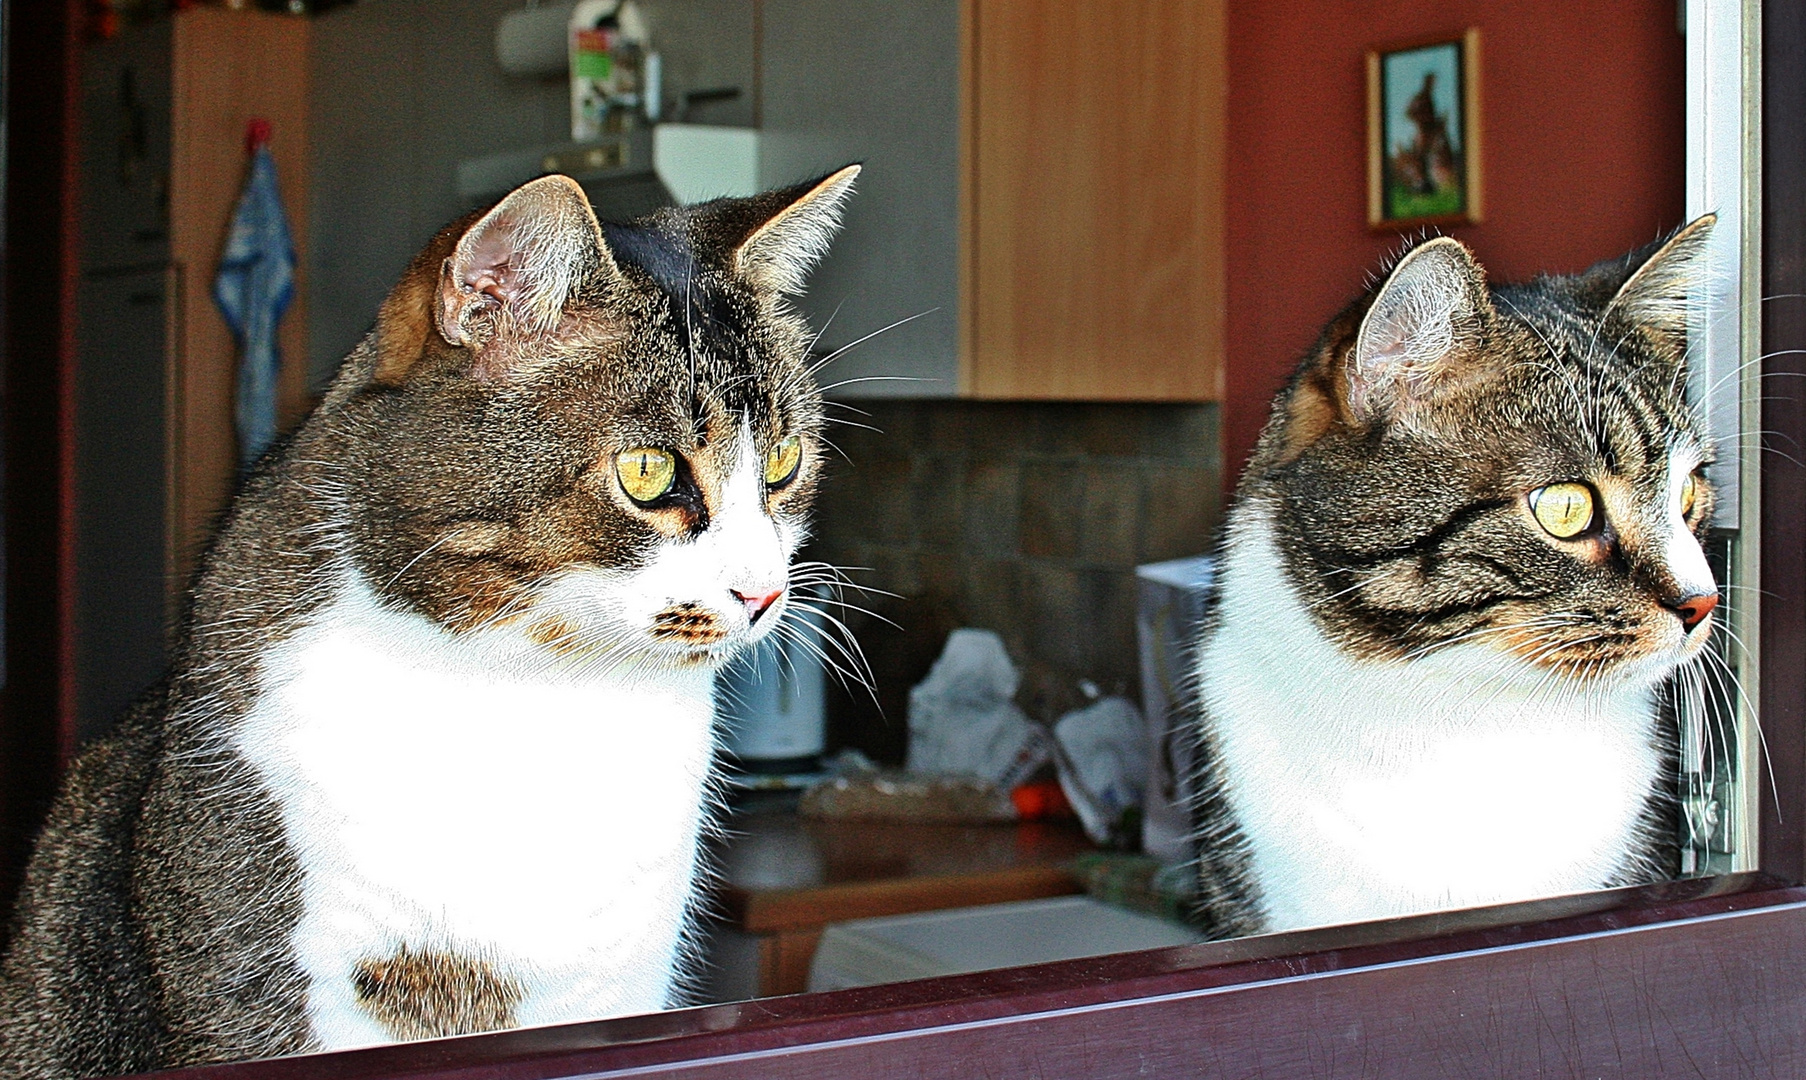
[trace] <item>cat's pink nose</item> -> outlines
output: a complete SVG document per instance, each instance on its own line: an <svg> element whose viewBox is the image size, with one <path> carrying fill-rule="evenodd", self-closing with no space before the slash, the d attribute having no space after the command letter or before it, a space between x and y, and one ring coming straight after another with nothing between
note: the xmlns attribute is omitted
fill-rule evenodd
<svg viewBox="0 0 1806 1080"><path fill-rule="evenodd" d="M784 589L780 588L761 594L747 594L737 590L730 590L731 594L745 606L750 624L755 623L760 617L782 594Z"/></svg>
<svg viewBox="0 0 1806 1080"><path fill-rule="evenodd" d="M1719 602L1719 596L1715 593L1707 593L1685 598L1668 606L1682 619L1685 630L1690 631L1711 614Z"/></svg>

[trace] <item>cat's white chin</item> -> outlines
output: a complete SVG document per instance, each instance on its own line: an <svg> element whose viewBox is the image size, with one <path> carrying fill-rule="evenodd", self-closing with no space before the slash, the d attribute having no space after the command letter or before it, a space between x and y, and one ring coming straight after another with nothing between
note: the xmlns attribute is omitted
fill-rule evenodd
<svg viewBox="0 0 1806 1080"><path fill-rule="evenodd" d="M718 642L706 645L688 645L662 640L653 632L647 632L647 657L663 659L675 668L700 668L712 671L722 668L763 639L779 622L781 612L770 612L742 632L731 635Z"/></svg>

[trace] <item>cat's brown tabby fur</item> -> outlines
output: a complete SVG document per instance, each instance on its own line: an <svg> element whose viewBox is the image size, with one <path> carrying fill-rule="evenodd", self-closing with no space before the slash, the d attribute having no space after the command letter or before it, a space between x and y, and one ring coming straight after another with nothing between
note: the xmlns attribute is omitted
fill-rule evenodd
<svg viewBox="0 0 1806 1080"><path fill-rule="evenodd" d="M808 365L808 330L784 303L825 248L856 167L811 184L661 213L628 225L599 225L574 182L548 177L441 231L412 263L310 420L248 476L201 568L167 682L73 766L32 863L0 984L0 1074L41 1078L110 1074L664 1007L681 992L697 838L705 829L712 669L785 616L788 566L818 474L822 404ZM674 463L664 490L627 489L629 462Z"/></svg>

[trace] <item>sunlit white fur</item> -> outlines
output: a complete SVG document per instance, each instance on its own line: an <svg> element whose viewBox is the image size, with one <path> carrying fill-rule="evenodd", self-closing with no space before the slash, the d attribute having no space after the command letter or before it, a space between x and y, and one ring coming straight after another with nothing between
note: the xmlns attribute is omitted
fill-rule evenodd
<svg viewBox="0 0 1806 1080"><path fill-rule="evenodd" d="M367 582L345 571L333 599L305 629L263 657L257 704L234 739L273 793L304 872L303 913L292 943L309 981L308 1010L315 1037L325 1049L389 1041L392 1037L359 1007L350 977L360 959L391 957L400 946L482 959L526 988L516 1018L529 1025L656 1010L669 1004L681 957L711 754L713 664L678 662L647 635L654 613L677 601L703 604L719 612L735 646L754 638L744 607L728 591L780 587L796 537L765 513L759 463L743 433L737 468L703 536L664 543L645 569L635 572L573 571L558 577L531 611L558 614L607 635L611 648L556 657L507 623L458 637L419 615L382 604ZM763 634L782 612L771 611L755 629Z"/></svg>
<svg viewBox="0 0 1806 1080"><path fill-rule="evenodd" d="M1671 451L1668 480L1668 496L1657 521L1652 522L1651 533L1662 538L1658 560L1670 569L1685 594L1716 593L1717 586L1702 548L1689 528L1681 510L1683 486L1689 474L1698 467L1702 459L1698 449L1690 443L1683 443Z"/></svg>
<svg viewBox="0 0 1806 1080"><path fill-rule="evenodd" d="M1320 631L1283 573L1269 509L1253 502L1238 509L1222 565L1221 626L1201 652L1198 675L1229 801L1248 844L1272 930L1375 919L1434 909L1497 903L1599 888L1621 872L1662 761L1653 722L1655 686L1682 659L1678 651L1634 672L1584 686L1539 670L1481 642L1458 644L1407 662L1359 662L1340 651ZM1695 462L1677 459L1667 556L1682 579L1713 589L1699 546L1678 517L1679 483Z"/></svg>

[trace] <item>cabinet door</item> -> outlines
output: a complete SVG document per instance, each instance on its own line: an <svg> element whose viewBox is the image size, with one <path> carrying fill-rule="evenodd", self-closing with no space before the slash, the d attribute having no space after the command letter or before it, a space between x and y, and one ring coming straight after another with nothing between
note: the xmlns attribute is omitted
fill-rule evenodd
<svg viewBox="0 0 1806 1080"><path fill-rule="evenodd" d="M160 269L89 273L82 282L78 338L76 401L76 606L75 665L79 734L84 740L108 730L134 695L162 675L168 589L167 572L165 385L169 272Z"/></svg>
<svg viewBox="0 0 1806 1080"><path fill-rule="evenodd" d="M83 60L81 225L82 261L85 269L159 266L169 259L170 28L167 22L137 28L90 48Z"/></svg>
<svg viewBox="0 0 1806 1080"><path fill-rule="evenodd" d="M237 345L210 294L223 242L246 176L245 133L250 117L268 120L281 193L297 255L295 296L280 324L279 417L286 429L303 411L306 356L308 157L308 19L195 5L174 16L172 44L171 227L171 257L183 270L176 304L181 383L172 443L180 473L172 491L177 570L185 577L211 535L212 526L230 498L238 476L238 452L234 422L238 361Z"/></svg>
<svg viewBox="0 0 1806 1080"><path fill-rule="evenodd" d="M977 397L1139 400L1214 400L1220 397L1224 314L1225 0L1156 0L1103 6L1072 0L968 0L966 34L965 167L965 388Z"/></svg>

